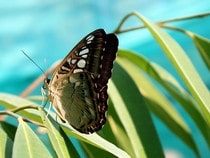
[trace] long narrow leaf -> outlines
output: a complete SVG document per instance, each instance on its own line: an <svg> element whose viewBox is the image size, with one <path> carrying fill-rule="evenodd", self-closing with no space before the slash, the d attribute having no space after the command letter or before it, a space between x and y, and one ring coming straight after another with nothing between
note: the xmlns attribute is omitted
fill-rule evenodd
<svg viewBox="0 0 210 158"><path fill-rule="evenodd" d="M207 143L210 145L209 127L205 120L198 109L197 110L197 105L195 101L193 99L179 84L172 75L162 68L156 64L153 63L149 61L140 55L138 55L130 51L120 50L117 55L121 58L125 58L136 65L138 67L142 70L148 75L154 79L168 91L183 107L186 111L190 115L201 131Z"/></svg>
<svg viewBox="0 0 210 158"><path fill-rule="evenodd" d="M113 83L111 81L109 85L110 92L115 93L114 98L111 97L113 101L114 104L119 106L122 107L115 110L119 112L117 112L124 127L125 128L129 138L130 138L131 144L135 154L135 157L147 157L143 145L137 132L134 124L126 108L126 106L117 89ZM128 130L129 128L129 132Z"/></svg>
<svg viewBox="0 0 210 158"><path fill-rule="evenodd" d="M40 108L39 109L39 110L41 114L44 125L47 127L48 131L49 138L54 149L58 157L62 157L69 158L70 156L68 152L68 151L65 141L63 137L59 131L59 129L58 124L57 124L52 120L50 115L47 117L44 111ZM70 147L70 148L74 148L72 144ZM77 156L79 155L74 155L74 157Z"/></svg>
<svg viewBox="0 0 210 158"><path fill-rule="evenodd" d="M17 127L13 125L6 122L1 122L1 125L4 130L12 141L14 141L15 135L17 128Z"/></svg>
<svg viewBox="0 0 210 158"><path fill-rule="evenodd" d="M131 157L135 157L134 149L132 148L131 141L130 141L122 124L115 109L112 100L111 102L111 98L109 98L109 104L107 120L108 120L104 128L102 133L104 137L121 148L127 152L128 152ZM109 95L111 95L110 93Z"/></svg>
<svg viewBox="0 0 210 158"><path fill-rule="evenodd" d="M76 131L71 131L68 129L70 128L65 125L62 126L64 126L63 128L66 134L67 133L69 135L74 137L81 141L83 141L96 147L106 151L110 153L111 153L117 157L119 157L130 158L130 157L126 152L119 148L115 145L106 140L97 134L95 133L89 135L80 133Z"/></svg>
<svg viewBox="0 0 210 158"><path fill-rule="evenodd" d="M142 21L157 41L174 66L181 77L186 84L189 90L194 97L196 101L197 101L204 116L209 126L210 126L210 94L207 88L201 79L199 75L193 65L189 59L186 54L177 42L176 42L165 32L161 30L158 26L151 22L141 15L137 14L135 14L139 19L143 20Z"/></svg>
<svg viewBox="0 0 210 158"><path fill-rule="evenodd" d="M66 134L75 138L81 141L83 141L96 147L111 153L116 156L118 157L122 157L129 158L130 156L124 151L119 148L113 144L104 139L95 133L87 135L88 134L83 134L75 130L70 126L69 125L64 123L58 119L57 120L62 127L62 128ZM56 118L56 117L53 113L49 112L49 115L53 116L54 121Z"/></svg>
<svg viewBox="0 0 210 158"><path fill-rule="evenodd" d="M126 133L122 127L117 124L117 123L112 116L109 116L108 118L110 126L111 126L111 130L114 135L117 142L117 144L119 144L122 148L123 149L128 152L131 156L131 157L135 157L135 154L131 144L131 142L126 134Z"/></svg>
<svg viewBox="0 0 210 158"><path fill-rule="evenodd" d="M210 42L209 40L202 37L198 35L194 34L192 34L192 38L195 44L195 45L200 53L202 58L203 58L203 60L205 63L208 69L210 70Z"/></svg>
<svg viewBox="0 0 210 158"><path fill-rule="evenodd" d="M32 105L39 106L39 105L24 98L21 98L21 97L10 94L4 93L0 93L0 105L3 106L8 109L12 109L24 106L28 106ZM30 109L26 109L28 110L23 110L18 113L21 114L23 116L27 117L36 121L41 122L41 120L39 116L38 117L38 112L36 110Z"/></svg>
<svg viewBox="0 0 210 158"><path fill-rule="evenodd" d="M109 93L117 113L123 125L130 140L136 157L155 157L155 155L159 155L159 157L164 157L163 155L161 146L155 129L148 110L143 99L136 86L132 80L126 72L116 63L113 73L112 79L114 83L110 82L109 87ZM151 148L151 142L154 145ZM154 147L157 150L153 150Z"/></svg>
<svg viewBox="0 0 210 158"><path fill-rule="evenodd" d="M3 158L10 158L12 154L13 141L12 143L12 141L8 136L3 130L0 126L0 145L1 143L0 148L0 157Z"/></svg>
<svg viewBox="0 0 210 158"><path fill-rule="evenodd" d="M146 79L142 73L141 75L141 71L138 71L137 67L133 64L126 60L127 59L118 58L118 61L123 67L130 75L133 79L140 90L142 90L145 97L150 108L150 110L154 112L171 130L177 135L198 155L199 155L198 150L192 137L189 131L190 131L188 127L185 123L184 121L179 114L165 97L149 82L147 78Z"/></svg>
<svg viewBox="0 0 210 158"><path fill-rule="evenodd" d="M17 120L19 121L19 125L16 133L15 138L13 149L13 158L39 158L44 157L46 158L51 157L50 153L38 137L28 125L20 118Z"/></svg>
<svg viewBox="0 0 210 158"><path fill-rule="evenodd" d="M113 157L112 153L108 152L105 151L100 149L101 148L97 148L89 144L84 142L80 142L80 144L85 153L86 157L95 158L102 157L106 158Z"/></svg>

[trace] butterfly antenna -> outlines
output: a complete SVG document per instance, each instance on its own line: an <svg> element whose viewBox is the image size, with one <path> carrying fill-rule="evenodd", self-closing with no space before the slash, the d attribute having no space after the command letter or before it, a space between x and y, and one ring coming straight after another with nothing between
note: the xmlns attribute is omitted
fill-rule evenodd
<svg viewBox="0 0 210 158"><path fill-rule="evenodd" d="M35 64L40 71L46 76L45 72L43 70L31 57L26 53L22 50L21 50L24 55L34 64Z"/></svg>

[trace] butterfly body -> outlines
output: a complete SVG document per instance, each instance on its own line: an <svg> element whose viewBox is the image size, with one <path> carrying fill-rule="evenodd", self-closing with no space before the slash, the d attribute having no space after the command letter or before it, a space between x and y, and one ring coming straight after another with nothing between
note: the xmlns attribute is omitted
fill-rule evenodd
<svg viewBox="0 0 210 158"><path fill-rule="evenodd" d="M107 91L107 86L108 80L111 76L111 70L113 66L113 62L115 59L118 45L118 41L117 37L113 34L106 34L103 29L98 29L88 35L78 43L68 55L64 59L58 66L52 76L51 80L47 80L46 78L45 85L48 91L48 96L50 101L55 108L62 120L66 121L76 129L83 133L92 133L101 129L106 121L106 117L105 114L108 108L107 103L108 96Z"/></svg>

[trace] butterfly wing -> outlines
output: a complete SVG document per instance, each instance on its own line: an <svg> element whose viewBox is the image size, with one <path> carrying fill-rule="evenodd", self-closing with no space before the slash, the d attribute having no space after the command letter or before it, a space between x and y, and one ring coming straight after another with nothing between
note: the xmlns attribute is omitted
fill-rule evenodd
<svg viewBox="0 0 210 158"><path fill-rule="evenodd" d="M107 101L108 97L107 90L107 85L108 81L111 76L111 71L113 67L113 62L115 59L118 46L118 41L117 37L113 34L106 34L103 29L98 29L91 33L81 40L65 58L57 68L54 73L51 80L48 83L47 88L49 92L49 99L61 117L74 127L74 128L83 133L92 133L101 129L104 124L106 120L105 114L107 110Z"/></svg>

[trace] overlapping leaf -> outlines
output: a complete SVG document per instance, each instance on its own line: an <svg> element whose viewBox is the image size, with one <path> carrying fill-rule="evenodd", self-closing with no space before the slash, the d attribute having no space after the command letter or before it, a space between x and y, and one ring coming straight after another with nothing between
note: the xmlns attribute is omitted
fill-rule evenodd
<svg viewBox="0 0 210 158"><path fill-rule="evenodd" d="M12 157L15 158L37 158L41 157L50 158L52 157L46 147L34 132L20 117L18 120L19 121L19 125L16 133L13 148Z"/></svg>

